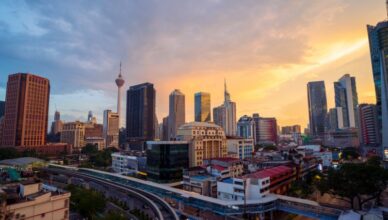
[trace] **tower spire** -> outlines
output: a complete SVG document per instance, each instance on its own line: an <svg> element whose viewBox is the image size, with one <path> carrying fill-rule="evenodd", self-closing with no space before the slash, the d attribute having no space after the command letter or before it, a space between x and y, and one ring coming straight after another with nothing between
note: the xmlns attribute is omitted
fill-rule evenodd
<svg viewBox="0 0 388 220"><path fill-rule="evenodd" d="M119 76L121 76L122 64L121 60L120 62L120 69ZM388 1L388 0L387 0L387 1Z"/></svg>
<svg viewBox="0 0 388 220"><path fill-rule="evenodd" d="M224 101L225 103L230 101L230 95L228 91L227 90L226 80L224 77Z"/></svg>

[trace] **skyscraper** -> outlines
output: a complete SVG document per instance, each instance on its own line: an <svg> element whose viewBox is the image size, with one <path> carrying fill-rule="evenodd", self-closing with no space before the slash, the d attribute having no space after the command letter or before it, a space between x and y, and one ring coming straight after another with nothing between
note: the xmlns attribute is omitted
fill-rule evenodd
<svg viewBox="0 0 388 220"><path fill-rule="evenodd" d="M211 105L210 93L203 92L199 92L195 94L195 121L200 122L210 122L211 120L211 115L210 111Z"/></svg>
<svg viewBox="0 0 388 220"><path fill-rule="evenodd" d="M237 123L237 136L242 137L248 139L253 139L255 143L256 142L255 137L255 123L252 117L250 117L246 115L245 115L241 117Z"/></svg>
<svg viewBox="0 0 388 220"><path fill-rule="evenodd" d="M176 89L170 94L169 99L169 106L168 127L168 139L175 139L176 137L176 132L179 127L180 126L185 123L185 96L180 90Z"/></svg>
<svg viewBox="0 0 388 220"><path fill-rule="evenodd" d="M365 146L370 146L375 147L379 145L380 143L378 132L378 125L377 118L376 105L370 104L360 104L359 107L359 120L360 140L361 144Z"/></svg>
<svg viewBox="0 0 388 220"><path fill-rule="evenodd" d="M40 146L45 145L48 123L48 110L49 106L50 84L48 79L35 75L27 73L17 73L8 76L5 112L4 118L2 144L4 146Z"/></svg>
<svg viewBox="0 0 388 220"><path fill-rule="evenodd" d="M379 151L385 155L385 160L388 160L388 21L379 22L376 26L367 25L372 67L374 81L376 94L376 107L379 133L379 137L382 141L382 149L383 150Z"/></svg>
<svg viewBox="0 0 388 220"><path fill-rule="evenodd" d="M119 78L116 78L115 82L118 88L117 105L117 113L119 117L119 122L122 121L121 120L121 116L120 118L121 114L121 88L124 84L125 82L123 78L122 79L121 68L121 61L120 64L120 71L118 77ZM120 123L119 124L119 128L120 127Z"/></svg>
<svg viewBox="0 0 388 220"><path fill-rule="evenodd" d="M236 123L236 103L231 101L229 92L227 91L226 82L224 84L224 103L220 106L217 107L213 109L213 119L216 124L220 126L225 130L225 134L229 136L233 136L236 135L237 126Z"/></svg>
<svg viewBox="0 0 388 220"><path fill-rule="evenodd" d="M155 105L156 93L153 84L149 83L143 83L135 86L131 86L127 92L127 118L126 123L127 133L127 137L131 149L140 150L144 150L144 142L147 141L154 140L155 134Z"/></svg>
<svg viewBox="0 0 388 220"><path fill-rule="evenodd" d="M106 110L104 111L103 128L103 136L105 140L105 146L108 147L113 147L118 148L119 146L119 117L118 113L113 112L110 110Z"/></svg>
<svg viewBox="0 0 388 220"><path fill-rule="evenodd" d="M260 136L259 129L259 125L260 115L257 113L253 113L252 118L254 122L254 128L255 132L254 137L255 143L253 144L258 145L259 143Z"/></svg>
<svg viewBox="0 0 388 220"><path fill-rule="evenodd" d="M324 134L325 124L325 119L327 112L327 103L325 86L324 81L317 81L313 82L309 82L307 85L308 99L309 114L309 118L310 134L316 137L323 138Z"/></svg>
<svg viewBox="0 0 388 220"><path fill-rule="evenodd" d="M347 128L353 128L358 127L358 117L357 115L358 97L356 89L356 82L355 77L350 77L349 73L344 75L336 82L334 82L335 98L335 103L336 107L342 108L343 122L343 126Z"/></svg>
<svg viewBox="0 0 388 220"><path fill-rule="evenodd" d="M52 123L51 128L51 134L57 134L61 132L63 127L63 121L60 120L60 113L59 111L55 111L54 120Z"/></svg>

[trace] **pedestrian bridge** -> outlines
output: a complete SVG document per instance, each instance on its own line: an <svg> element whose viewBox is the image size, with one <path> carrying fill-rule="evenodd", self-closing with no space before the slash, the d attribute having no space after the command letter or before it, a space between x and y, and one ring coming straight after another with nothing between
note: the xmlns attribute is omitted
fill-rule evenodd
<svg viewBox="0 0 388 220"><path fill-rule="evenodd" d="M223 216L227 216L242 215L243 213L258 214L262 216L266 213L271 213L276 210L282 211L314 218L326 220L337 219L341 215L342 210L329 207L325 207L316 202L309 200L274 194L270 194L258 200L247 200L245 205L243 201L227 201L200 195L196 193L186 191L169 186L139 179L131 177L123 176L118 174L95 170L94 169L78 168L49 164L52 169L60 173L60 169L65 169L67 170L66 174L69 175L69 171L80 174L80 173L124 186L133 189L141 190L150 193L154 194L166 200L172 201L179 206L177 208L181 213L180 207L185 206L189 206L199 210L211 212Z"/></svg>

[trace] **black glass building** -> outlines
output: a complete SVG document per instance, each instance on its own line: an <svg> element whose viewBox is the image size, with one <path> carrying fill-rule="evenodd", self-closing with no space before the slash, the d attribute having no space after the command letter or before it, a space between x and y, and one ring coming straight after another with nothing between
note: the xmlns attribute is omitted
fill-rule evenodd
<svg viewBox="0 0 388 220"><path fill-rule="evenodd" d="M145 141L150 141L154 140L155 136L155 105L156 93L153 84L149 83L143 83L135 86L131 86L127 92L127 103L126 118L127 140L131 149L136 150L143 150L143 148Z"/></svg>
<svg viewBox="0 0 388 220"><path fill-rule="evenodd" d="M325 86L324 81L317 81L313 82L310 82L307 84L308 94L309 120L309 124L310 132L313 136L321 138L324 136L325 128L325 120L327 112L327 102Z"/></svg>
<svg viewBox="0 0 388 220"><path fill-rule="evenodd" d="M1 119L4 115L5 111L5 101L0 101L0 117Z"/></svg>
<svg viewBox="0 0 388 220"><path fill-rule="evenodd" d="M189 168L189 144L184 141L147 141L147 148L146 152L147 156L147 179L155 182L164 183L168 183L181 181L183 174L183 169Z"/></svg>

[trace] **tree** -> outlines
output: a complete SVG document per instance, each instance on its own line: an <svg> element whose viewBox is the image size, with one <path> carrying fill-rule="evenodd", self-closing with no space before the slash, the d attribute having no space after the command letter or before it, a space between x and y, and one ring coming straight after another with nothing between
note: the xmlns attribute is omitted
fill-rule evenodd
<svg viewBox="0 0 388 220"><path fill-rule="evenodd" d="M105 208L106 202L104 195L102 193L95 191L81 188L73 185L68 185L67 190L71 192L71 206L70 208L75 211L76 211L84 217L89 219L93 219L93 218L97 213L101 213L103 212Z"/></svg>
<svg viewBox="0 0 388 220"><path fill-rule="evenodd" d="M350 160L355 159L359 157L360 157L360 155L356 149L352 147L348 147L344 149L343 149L341 158L346 160Z"/></svg>
<svg viewBox="0 0 388 220"><path fill-rule="evenodd" d="M12 159L15 158L20 157L20 153L14 148L10 147L3 147L5 148L0 148L0 160L8 159Z"/></svg>
<svg viewBox="0 0 388 220"><path fill-rule="evenodd" d="M316 184L319 191L323 194L327 193L350 204L350 205L353 210L355 201L358 201L358 208L361 209L363 204L372 200L380 201L381 194L386 188L388 184L388 171L379 166L363 163L359 164L347 163L348 164L343 164L337 169L330 169L327 174Z"/></svg>
<svg viewBox="0 0 388 220"><path fill-rule="evenodd" d="M96 146L92 144L87 144L82 148L81 153L83 154L92 155L98 153L98 149L97 146Z"/></svg>

